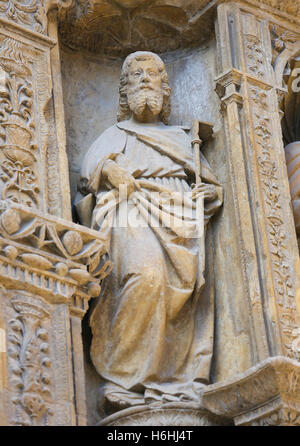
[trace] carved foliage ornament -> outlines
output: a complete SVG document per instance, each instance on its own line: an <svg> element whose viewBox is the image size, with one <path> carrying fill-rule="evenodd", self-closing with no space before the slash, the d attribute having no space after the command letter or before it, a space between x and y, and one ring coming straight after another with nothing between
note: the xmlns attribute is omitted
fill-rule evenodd
<svg viewBox="0 0 300 446"><path fill-rule="evenodd" d="M274 64L275 66L277 57L286 49L288 48L298 40L298 36L296 34L284 29L279 27L275 25L272 25L270 30L271 34L272 47L273 51L273 66Z"/></svg>
<svg viewBox="0 0 300 446"><path fill-rule="evenodd" d="M50 358L48 329L49 321L49 310L47 305L33 296L16 292L16 296L11 299L11 307L14 313L13 317L8 321L8 356L10 375L10 381L14 397L12 401L15 407L15 415L14 424L21 425L47 425L53 412L53 383L51 366L52 362Z"/></svg>
<svg viewBox="0 0 300 446"><path fill-rule="evenodd" d="M47 25L47 18L45 13L44 4L44 0L0 0L0 11L1 15L15 22L29 27L33 30L38 32L45 33Z"/></svg>
<svg viewBox="0 0 300 446"><path fill-rule="evenodd" d="M261 47L258 37L250 34L244 36L244 43L245 47L246 57L249 73L261 79L264 78L264 73L263 69L264 63L264 53Z"/></svg>
<svg viewBox="0 0 300 446"><path fill-rule="evenodd" d="M275 277L275 282L276 300L281 328L283 343L289 357L300 360L298 324L296 320L296 316L297 312L289 262L289 257L286 245L286 237L282 212L279 181L277 170L277 165L272 156L273 145L271 121L271 113L268 102L268 93L258 87L251 87L250 93L252 102L254 123L254 129L258 151L257 158L259 172L264 198L264 205L266 217L268 224L268 237L270 245L271 260Z"/></svg>
<svg viewBox="0 0 300 446"><path fill-rule="evenodd" d="M245 56L249 72L257 78L255 85L249 85L249 92L253 121L254 134L255 138L258 170L263 196L263 203L267 227L267 234L270 250L270 259L274 276L274 284L276 295L276 302L283 346L289 357L298 359L300 354L297 341L298 336L297 331L298 324L297 317L296 301L293 284L291 268L289 262L289 255L286 244L286 238L284 219L280 193L280 182L277 163L273 156L274 144L272 122L272 108L270 104L269 91L265 89L264 85L260 86L258 81L263 79L265 75L263 68L266 64L264 63L265 57L257 20L253 19L243 21L248 32L243 36L245 44ZM248 43L251 36L252 45Z"/></svg>
<svg viewBox="0 0 300 446"><path fill-rule="evenodd" d="M56 8L60 9L69 7L76 0L0 0L0 15L5 18L11 20L16 23L25 26L32 30L43 34L47 34L47 12L51 9Z"/></svg>
<svg viewBox="0 0 300 446"><path fill-rule="evenodd" d="M6 38L2 42L0 48L0 135L1 169L0 178L4 184L1 199L24 204L31 207L39 208L39 188L36 171L36 163L37 159L35 153L37 149L35 142L35 132L33 102L32 74L29 61L24 55L24 50L21 44L10 38Z"/></svg>

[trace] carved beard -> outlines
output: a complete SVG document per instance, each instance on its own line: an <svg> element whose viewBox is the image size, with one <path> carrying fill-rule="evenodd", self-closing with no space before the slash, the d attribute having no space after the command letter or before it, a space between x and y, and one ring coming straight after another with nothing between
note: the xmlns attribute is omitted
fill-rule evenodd
<svg viewBox="0 0 300 446"><path fill-rule="evenodd" d="M147 106L154 115L158 115L161 111L163 106L163 101L164 97L161 89L155 90L150 86L145 89L138 87L134 89L129 89L127 94L128 104L130 109L135 115L140 116L143 114Z"/></svg>

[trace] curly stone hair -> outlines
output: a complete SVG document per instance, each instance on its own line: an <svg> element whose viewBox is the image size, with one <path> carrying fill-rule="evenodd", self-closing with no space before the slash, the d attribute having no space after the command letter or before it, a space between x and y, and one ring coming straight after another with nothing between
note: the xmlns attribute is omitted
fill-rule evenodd
<svg viewBox="0 0 300 446"><path fill-rule="evenodd" d="M162 110L160 114L160 118L163 123L167 124L171 109L170 104L170 96L171 90L169 84L168 76L163 62L160 57L156 54L151 52L142 51L138 51L131 54L126 58L123 64L120 79L120 84L119 91L120 95L119 104L119 108L117 116L117 120L121 121L129 119L131 115L131 111L128 104L127 94L127 90L129 70L132 62L135 60L139 61L152 60L157 64L161 76L162 82L162 88L164 92L164 97Z"/></svg>

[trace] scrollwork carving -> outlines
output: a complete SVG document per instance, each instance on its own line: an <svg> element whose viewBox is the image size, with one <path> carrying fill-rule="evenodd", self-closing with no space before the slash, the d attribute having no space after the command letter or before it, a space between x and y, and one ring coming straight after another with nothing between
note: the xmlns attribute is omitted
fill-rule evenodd
<svg viewBox="0 0 300 446"><path fill-rule="evenodd" d="M271 38L273 53L273 66L275 65L277 57L288 47L292 44L294 44L298 39L297 35L294 33L287 30L281 28L275 25L272 25L270 30L271 34Z"/></svg>
<svg viewBox="0 0 300 446"><path fill-rule="evenodd" d="M44 34L47 29L47 19L44 7L44 0L0 0L0 14L5 17L15 22L26 26L33 30Z"/></svg>

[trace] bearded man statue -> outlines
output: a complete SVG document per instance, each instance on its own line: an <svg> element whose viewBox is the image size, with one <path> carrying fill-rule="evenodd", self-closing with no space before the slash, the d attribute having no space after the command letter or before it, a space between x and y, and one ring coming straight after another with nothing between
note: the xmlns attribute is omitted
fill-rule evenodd
<svg viewBox="0 0 300 446"><path fill-rule="evenodd" d="M80 198L77 202L77 210L83 224L88 224L88 197L94 197L90 226L103 234L114 269L105 281L102 291L91 312L90 323L92 332L91 359L103 382L101 389L103 401L115 410L143 404L183 401L197 401L202 387L208 384L213 347L213 302L201 302L201 293L204 283L204 269L199 250L199 237L205 237L205 229L195 237L197 222L195 203L200 194L205 200L204 227L221 204L221 187L205 159L201 154L201 186L194 186L195 174L191 138L182 127L167 125L170 109L170 88L164 64L156 54L148 52L137 52L128 56L123 65L120 82L120 97L118 123L107 129L91 146L84 159L81 172ZM180 212L182 203L189 212Z"/></svg>

